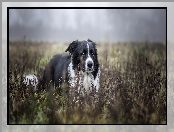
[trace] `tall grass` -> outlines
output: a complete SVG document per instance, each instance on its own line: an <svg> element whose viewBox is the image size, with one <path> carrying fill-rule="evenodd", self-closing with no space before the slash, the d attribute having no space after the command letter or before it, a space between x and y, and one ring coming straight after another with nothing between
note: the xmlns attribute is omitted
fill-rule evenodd
<svg viewBox="0 0 174 132"><path fill-rule="evenodd" d="M44 44L32 42L25 42L25 44L21 42L10 42L9 49L9 85L8 89L9 93L9 123L12 124L165 124L166 122L166 46L160 43L142 42L131 42L115 44L97 44L98 56L101 68L100 89L97 95L93 94L84 98L77 99L75 94L73 97L67 93L68 85L62 85L62 93L58 94L57 89L44 90L40 90L36 92L33 92L32 87L28 86L27 87L22 84L23 77L27 74L34 74L41 78L45 66L53 55L59 53L63 53L68 45L50 44Z"/></svg>

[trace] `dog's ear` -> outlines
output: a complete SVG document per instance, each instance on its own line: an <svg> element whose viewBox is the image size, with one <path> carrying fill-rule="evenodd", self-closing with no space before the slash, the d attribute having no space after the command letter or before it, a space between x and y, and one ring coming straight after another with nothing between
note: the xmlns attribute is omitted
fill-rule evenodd
<svg viewBox="0 0 174 132"><path fill-rule="evenodd" d="M94 42L88 38L89 39L86 41L90 42Z"/></svg>
<svg viewBox="0 0 174 132"><path fill-rule="evenodd" d="M96 42L95 42L88 38L88 40L86 41L94 43L96 46Z"/></svg>
<svg viewBox="0 0 174 132"><path fill-rule="evenodd" d="M88 38L89 39L86 41L91 42L95 45L93 46L96 46L96 42L95 42Z"/></svg>
<svg viewBox="0 0 174 132"><path fill-rule="evenodd" d="M65 52L69 51L71 55L72 54L73 54L78 45L78 40L75 40L77 41L72 41L74 42L70 43L69 47L65 50Z"/></svg>

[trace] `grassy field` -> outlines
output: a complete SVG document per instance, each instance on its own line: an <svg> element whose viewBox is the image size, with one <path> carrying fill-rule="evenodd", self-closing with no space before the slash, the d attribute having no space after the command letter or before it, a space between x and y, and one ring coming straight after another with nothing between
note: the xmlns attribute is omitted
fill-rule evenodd
<svg viewBox="0 0 174 132"><path fill-rule="evenodd" d="M61 95L56 92L56 89L48 91L44 90L33 92L31 87L27 87L22 85L23 76L30 74L34 74L41 78L45 66L53 56L58 53L63 53L69 44L51 44L39 42L29 42L10 42L9 47L9 71L8 69L9 76L8 80L9 84L8 88L9 104L8 119L10 124L166 124L166 48L165 44L152 42L129 42L113 44L107 43L97 44L98 57L101 69L100 89L97 97L92 96L84 98L77 102L72 100L64 90ZM63 89L67 89L66 86L62 86ZM94 97L91 102L91 97Z"/></svg>

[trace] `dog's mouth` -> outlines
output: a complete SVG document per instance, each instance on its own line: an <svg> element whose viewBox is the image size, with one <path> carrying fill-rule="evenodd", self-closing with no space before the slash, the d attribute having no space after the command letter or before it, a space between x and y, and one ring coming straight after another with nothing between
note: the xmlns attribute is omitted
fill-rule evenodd
<svg viewBox="0 0 174 132"><path fill-rule="evenodd" d="M89 68L86 70L84 70L84 72L88 72L89 73L94 71L94 69L93 68Z"/></svg>
<svg viewBox="0 0 174 132"><path fill-rule="evenodd" d="M94 69L92 68L86 68L88 69L83 68L82 70L83 72L87 72L90 73L94 71Z"/></svg>
<svg viewBox="0 0 174 132"><path fill-rule="evenodd" d="M79 70L82 70L84 72L89 72L89 73L94 71L94 68L93 67L89 68L90 67L86 68L85 65L83 68L79 68Z"/></svg>

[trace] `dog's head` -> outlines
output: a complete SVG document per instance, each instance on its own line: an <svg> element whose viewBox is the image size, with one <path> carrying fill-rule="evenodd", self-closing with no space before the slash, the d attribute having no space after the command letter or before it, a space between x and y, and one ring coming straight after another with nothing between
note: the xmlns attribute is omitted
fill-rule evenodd
<svg viewBox="0 0 174 132"><path fill-rule="evenodd" d="M73 41L74 42L70 43L69 47L65 50L65 52L69 51L70 55L71 54L73 66L73 69L77 68L78 70L82 70L84 72L92 72L98 69L98 64L99 66L98 62L97 53L96 45L92 40L88 39L87 41L77 41L79 40Z"/></svg>

